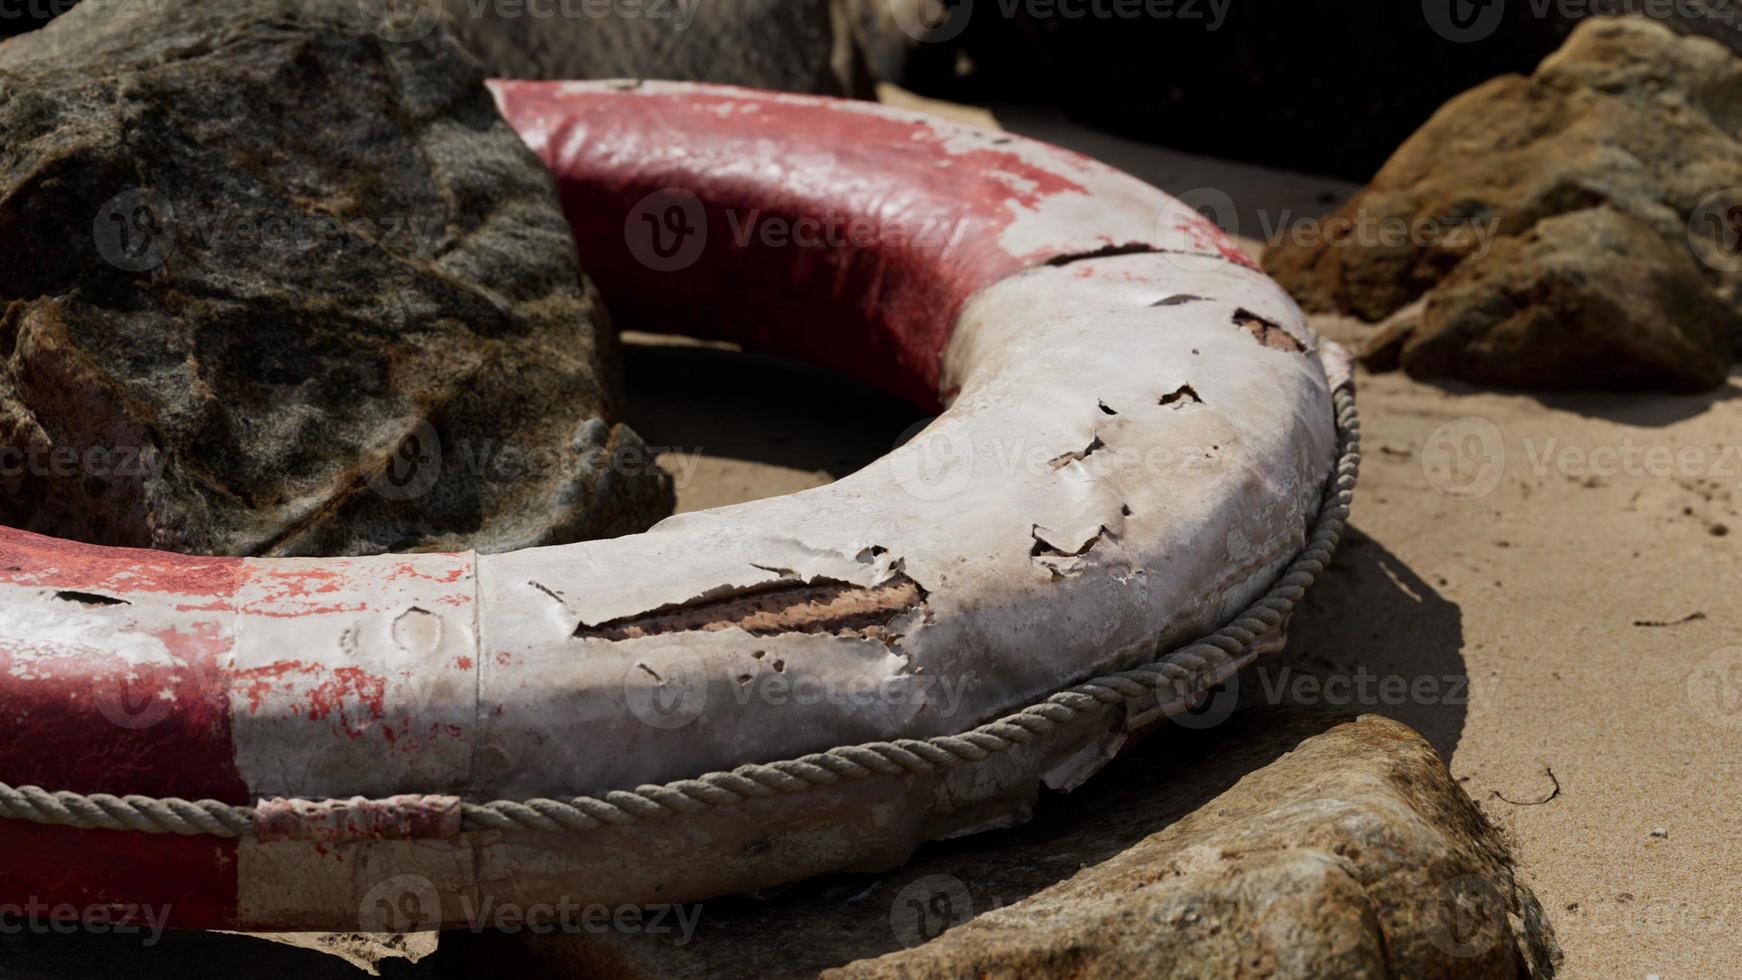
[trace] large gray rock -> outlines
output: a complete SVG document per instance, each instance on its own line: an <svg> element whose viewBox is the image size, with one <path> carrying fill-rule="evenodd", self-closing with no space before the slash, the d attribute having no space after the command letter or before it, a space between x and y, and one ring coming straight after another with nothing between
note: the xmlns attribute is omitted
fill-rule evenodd
<svg viewBox="0 0 1742 980"><path fill-rule="evenodd" d="M1350 722L1296 711L1242 710L1214 730L1166 729L1069 797L1044 801L1032 823L1011 830L927 846L899 871L879 877L839 878L802 885L773 898L728 900L661 913L659 929L638 917L635 928L534 936L445 936L436 960L451 969L470 963L550 976L698 978L826 975L843 977L1366 976L1482 977L1548 974L1559 956L1552 929L1530 889L1517 879L1505 842L1455 783L1431 747L1409 728L1371 715Z"/></svg>
<svg viewBox="0 0 1742 980"><path fill-rule="evenodd" d="M0 276L0 521L69 538L203 553L334 554L423 549L497 550L641 530L670 508L670 479L644 461L638 436L618 424L605 366L613 334L581 275L547 173L495 111L478 69L442 30L407 38L351 0L158 0L149 4L89 4L0 47L0 223L9 254Z"/></svg>
<svg viewBox="0 0 1742 980"><path fill-rule="evenodd" d="M503 3L496 0L440 0L453 32L494 77L539 79L651 78L720 83L775 90L830 95L869 95L868 78L860 66L843 0L557 0Z"/></svg>
<svg viewBox="0 0 1742 980"><path fill-rule="evenodd" d="M1659 24L1637 19L1588 20L1534 75L1500 77L1455 99L1401 147L1371 183L1336 215L1359 228L1447 229L1444 233L1286 240L1266 253L1264 266L1308 308L1381 321L1426 295L1426 310L1401 352L1402 365L1413 374L1535 387L1710 386L1723 381L1742 296L1742 60L1712 40L1678 36Z"/></svg>

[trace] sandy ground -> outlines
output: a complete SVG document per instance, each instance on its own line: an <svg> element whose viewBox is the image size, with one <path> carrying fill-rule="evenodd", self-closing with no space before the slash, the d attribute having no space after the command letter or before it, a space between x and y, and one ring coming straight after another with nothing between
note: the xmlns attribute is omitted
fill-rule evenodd
<svg viewBox="0 0 1742 980"><path fill-rule="evenodd" d="M1566 954L1564 977L1712 977L1742 974L1742 608L1737 605L1742 527L1742 373L1723 389L1700 396L1534 396L1422 385L1397 375L1360 378L1366 458L1350 538L1296 620L1287 651L1241 680L1242 703L1303 703L1381 712L1417 727L1441 751L1468 792L1512 838L1526 878L1550 913ZM774 360L640 336L626 344L631 421L677 474L682 511L819 486L879 456L921 419L910 409L872 390ZM1213 186L1233 201L1243 237L1255 238L1284 216L1325 212L1353 189L1335 182L1208 161L1081 131L1045 116L1000 111L999 123L1096 154L1176 193ZM284 969L306 976L357 975L338 961L237 937L172 937L147 956L84 936L0 943L0 976L174 975ZM1359 334L1352 324L1327 318L1320 327L1335 337ZM389 975L425 973L399 964Z"/></svg>
<svg viewBox="0 0 1742 980"><path fill-rule="evenodd" d="M1471 796L1513 838L1525 877L1548 909L1566 952L1565 976L1716 977L1742 972L1742 838L1736 818L1742 791L1742 617L1735 602L1742 570L1732 529L1739 527L1736 492L1742 480L1740 377L1717 393L1696 398L1630 397L1555 398L1440 389L1393 375L1361 379L1365 467L1352 519L1357 532L1298 620L1284 658L1271 667L1353 677L1357 671L1429 681L1430 697L1396 700L1377 696L1363 707L1411 723L1434 743ZM1448 477L1454 457L1465 464L1463 486Z"/></svg>

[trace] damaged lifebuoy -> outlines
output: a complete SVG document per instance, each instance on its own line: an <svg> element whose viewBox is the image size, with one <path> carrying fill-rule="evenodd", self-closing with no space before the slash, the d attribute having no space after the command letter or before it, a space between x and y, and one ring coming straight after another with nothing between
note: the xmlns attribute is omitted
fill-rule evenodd
<svg viewBox="0 0 1742 980"><path fill-rule="evenodd" d="M0 835L7 857L0 892L78 908L123 904L169 907L169 926L264 930L400 930L464 922L474 903L682 902L837 870L890 868L922 841L1022 820L1040 783L1069 788L1088 776L1132 734L1170 716L1279 639L1291 606L1328 558L1345 517L1357 459L1347 369L1311 336L1297 307L1200 215L1139 181L1056 147L869 104L686 84L496 82L501 110L552 169L584 261L620 317L723 337L857 373L914 399L950 406L922 435L857 474L805 493L671 518L642 535L499 555L426 554L326 560L208 558L101 548L0 529Z"/></svg>

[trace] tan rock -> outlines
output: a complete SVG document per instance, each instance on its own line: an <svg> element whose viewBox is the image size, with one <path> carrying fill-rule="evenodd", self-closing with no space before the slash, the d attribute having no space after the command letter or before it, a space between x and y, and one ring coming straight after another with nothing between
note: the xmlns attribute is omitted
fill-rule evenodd
<svg viewBox="0 0 1742 980"><path fill-rule="evenodd" d="M1588 340L1592 330L1615 342L1497 372L1482 356L1403 359L1411 373L1489 381L1504 373L1509 384L1554 387L1630 384L1688 387L1721 381L1711 363L1730 357L1727 335L1741 322L1732 312L1713 337L1705 302L1688 295L1702 288L1731 308L1742 293L1742 230L1725 220L1742 200L1742 61L1716 41L1680 36L1651 21L1624 18L1587 20L1531 77L1501 76L1452 100L1396 152L1365 190L1337 213L1348 234L1281 243L1266 254L1264 266L1310 310L1350 313L1377 322L1451 279L1504 278L1527 288L1551 289L1560 312L1605 321L1571 328ZM1554 217L1599 207L1624 215L1658 237L1666 251L1645 256L1651 268L1631 277L1652 279L1656 306L1634 302L1618 322L1600 294L1618 288L1614 266L1647 251L1637 236L1602 218L1603 232L1581 241L1564 225L1541 233L1559 244L1509 244ZM1479 305L1495 298L1492 291L1461 289L1441 294L1421 330L1454 324L1457 340L1467 344L1522 327L1509 303ZM1639 329L1648 321L1679 314L1698 307L1693 325L1679 339L1670 332ZM1614 376L1584 372L1587 359L1638 358L1646 346L1651 352ZM1541 348L1561 341L1554 332L1564 322L1546 314L1530 318L1529 327L1550 332L1523 345ZM1535 263L1531 270L1500 268L1521 262ZM1582 282L1582 269L1602 270ZM1442 351L1452 337L1433 342Z"/></svg>
<svg viewBox="0 0 1742 980"><path fill-rule="evenodd" d="M989 912L918 948L851 965L833 974L842 977L1077 976L1494 976L1544 972L1558 955L1541 907L1513 874L1505 847L1419 735L1397 723L1369 716L1317 736L1184 819L1107 861L1010 907Z"/></svg>
<svg viewBox="0 0 1742 980"><path fill-rule="evenodd" d="M565 936L445 935L442 956L564 976L747 977L1329 976L1481 977L1545 972L1560 957L1551 928L1530 890L1516 879L1505 843L1453 781L1431 747L1409 728L1371 715L1351 722L1334 716L1262 709L1242 711L1208 730L1167 729L1080 792L1042 802L1032 823L1011 830L927 847L899 872L807 882L770 898L706 902L693 934L612 929Z"/></svg>
<svg viewBox="0 0 1742 980"><path fill-rule="evenodd" d="M1428 297L1420 319L1396 351L1402 367L1415 377L1450 377L1499 386L1629 388L1658 386L1697 389L1723 384L1730 360L1726 336L1736 315L1705 285L1694 260L1682 246L1667 243L1642 222L1604 206L1544 219L1523 236L1501 240L1488 260L1461 263Z"/></svg>

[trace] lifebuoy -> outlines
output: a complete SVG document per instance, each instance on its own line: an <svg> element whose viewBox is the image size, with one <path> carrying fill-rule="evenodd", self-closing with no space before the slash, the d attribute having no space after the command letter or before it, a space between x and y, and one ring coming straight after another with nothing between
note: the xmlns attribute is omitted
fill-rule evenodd
<svg viewBox="0 0 1742 980"><path fill-rule="evenodd" d="M1310 333L1298 308L1203 217L1140 181L1056 147L870 104L690 84L493 82L501 111L552 169L586 267L620 316L792 354L947 408L921 435L860 472L805 493L670 518L642 535L499 555L424 554L342 559L205 558L90 546L0 529L0 836L7 856L0 891L78 910L119 904L168 907L170 926L264 930L399 930L465 923L481 904L687 902L831 871L890 868L922 841L1023 820L1039 786L1074 787L1134 734L1176 713L1279 639L1289 611L1336 545L1358 461L1347 363Z"/></svg>

